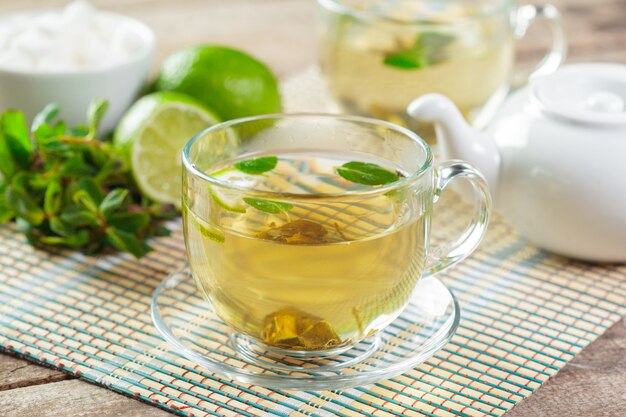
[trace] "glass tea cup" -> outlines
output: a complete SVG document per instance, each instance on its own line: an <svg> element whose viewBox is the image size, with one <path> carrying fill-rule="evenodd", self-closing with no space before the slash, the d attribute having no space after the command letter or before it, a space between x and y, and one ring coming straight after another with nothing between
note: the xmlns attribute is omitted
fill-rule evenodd
<svg viewBox="0 0 626 417"><path fill-rule="evenodd" d="M293 114L261 116L230 121L209 128L190 140L183 152L183 216L186 248L192 275L202 295L209 300L218 316L238 334L279 352L299 356L333 354L346 349L390 324L403 310L420 278L442 270L466 257L477 247L485 232L489 217L490 195L482 175L469 165L460 161L446 162L435 168L429 146L413 132L388 122L356 116ZM472 184L476 196L472 223L457 240L443 247L429 247L430 226L434 202L450 182L463 177Z"/></svg>
<svg viewBox="0 0 626 417"><path fill-rule="evenodd" d="M331 93L343 110L351 114L365 115L388 120L412 128L432 140L432 130L416 125L406 114L405 108L417 96L429 93L441 93L451 98L470 122L477 128L484 128L512 87L515 63L515 42L524 36L530 24L540 18L547 20L552 32L552 47L530 76L553 72L563 60L566 50L565 35L557 9L550 5L540 6L529 5L517 6L514 0L318 0L320 12L319 27L321 68Z"/></svg>

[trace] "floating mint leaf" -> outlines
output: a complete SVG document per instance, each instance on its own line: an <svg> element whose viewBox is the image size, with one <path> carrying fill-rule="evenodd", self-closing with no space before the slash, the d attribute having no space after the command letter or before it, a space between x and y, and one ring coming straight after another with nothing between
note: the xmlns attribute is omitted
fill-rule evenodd
<svg viewBox="0 0 626 417"><path fill-rule="evenodd" d="M384 168L378 165L371 163L352 161L345 164L338 168L337 169L338 174L345 179L354 183L368 185L381 185L391 183L396 181L399 179L399 175Z"/></svg>
<svg viewBox="0 0 626 417"><path fill-rule="evenodd" d="M425 56L421 55L420 51L415 51L411 49L387 55L384 60L384 64L390 66L403 69L417 69L422 68L428 66L428 62Z"/></svg>
<svg viewBox="0 0 626 417"><path fill-rule="evenodd" d="M243 198L244 202L256 209L265 212L274 214L282 212L286 212L292 209L293 205L286 203L267 200L258 199L250 198Z"/></svg>
<svg viewBox="0 0 626 417"><path fill-rule="evenodd" d="M418 35L414 44L410 48L394 52L386 55L383 64L402 69L420 69L438 63L445 59L444 48L451 43L454 39L453 35L430 32L425 32Z"/></svg>
<svg viewBox="0 0 626 417"><path fill-rule="evenodd" d="M273 156L267 157L262 157L241 161L234 164L234 167L240 171L249 174L257 175L265 172L270 171L276 167L278 161L277 157Z"/></svg>

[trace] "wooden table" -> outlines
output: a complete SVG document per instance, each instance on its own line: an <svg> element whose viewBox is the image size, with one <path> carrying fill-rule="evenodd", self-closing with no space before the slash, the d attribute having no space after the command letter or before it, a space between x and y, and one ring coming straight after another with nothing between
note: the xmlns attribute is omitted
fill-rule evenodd
<svg viewBox="0 0 626 417"><path fill-rule="evenodd" d="M268 63L279 76L286 76L312 65L316 60L315 35L315 0L92 0L97 6L140 18L154 29L158 38L157 62L176 49L196 43L224 43L246 50ZM626 321L617 323L532 396L506 415L511 417L534 416L626 416ZM76 379L72 376L0 353L0 417L28 416L103 417L165 416L170 414L135 400ZM565 15L570 43L569 61L606 61L626 63L626 0L552 0ZM520 45L520 62L533 63L543 51L545 28L537 28L533 35ZM0 12L49 7L59 7L67 2L63 0L1 0Z"/></svg>

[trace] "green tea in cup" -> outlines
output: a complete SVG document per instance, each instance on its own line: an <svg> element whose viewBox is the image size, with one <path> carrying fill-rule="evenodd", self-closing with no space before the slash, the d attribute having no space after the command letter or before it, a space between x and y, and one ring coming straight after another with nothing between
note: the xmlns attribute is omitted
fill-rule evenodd
<svg viewBox="0 0 626 417"><path fill-rule="evenodd" d="M475 247L483 233L487 215L488 195L480 175L468 166L450 173L445 182L457 176L471 176L483 201L477 212L474 231L455 246L457 254L426 266L430 222L436 188L432 158L427 145L412 132L388 123L371 119L322 115L284 115L244 119L215 126L200 134L187 145L183 159L185 165L183 211L186 244L191 271L201 293L208 299L218 315L235 331L275 349L303 352L325 352L348 347L387 326L401 313L421 277L465 256Z"/></svg>

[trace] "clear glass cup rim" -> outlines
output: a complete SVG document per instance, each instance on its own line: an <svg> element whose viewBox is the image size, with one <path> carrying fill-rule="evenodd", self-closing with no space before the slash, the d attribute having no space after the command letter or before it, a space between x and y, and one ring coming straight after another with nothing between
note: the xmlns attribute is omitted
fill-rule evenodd
<svg viewBox="0 0 626 417"><path fill-rule="evenodd" d="M372 196L385 193L408 185L419 180L433 165L433 156L430 147L419 135L408 129L390 122L368 117L351 115L322 113L276 113L235 119L216 124L194 135L185 145L182 152L182 159L184 170L196 177L213 185L257 196L263 196L287 199L340 199L358 196ZM424 151L424 160L421 166L409 175L384 186L378 186L365 190L346 191L339 193L317 194L305 194L268 191L239 186L228 181L224 181L207 174L196 166L190 153L194 144L210 133L226 129L247 123L273 119L279 120L288 119L317 119L352 122L363 124L381 126L397 132L415 142Z"/></svg>
<svg viewBox="0 0 626 417"><path fill-rule="evenodd" d="M515 4L515 0L494 0L498 3L487 13L480 13L471 16L467 16L451 21L436 21L425 19L405 20L401 20L379 14L369 11L358 10L345 4L342 0L317 0L318 4L328 10L338 13L351 16L363 21L372 20L384 21L398 25L412 25L421 24L437 26L442 26L456 24L463 21L469 22L483 19L498 15L511 9Z"/></svg>

